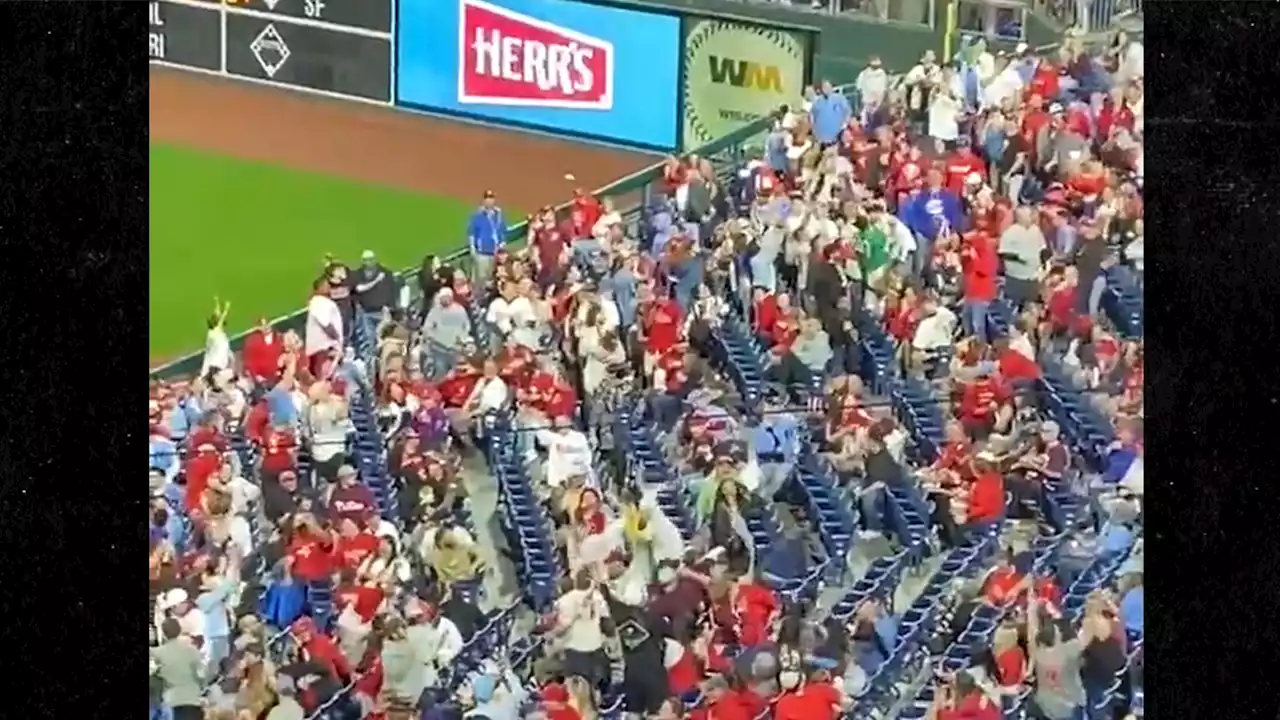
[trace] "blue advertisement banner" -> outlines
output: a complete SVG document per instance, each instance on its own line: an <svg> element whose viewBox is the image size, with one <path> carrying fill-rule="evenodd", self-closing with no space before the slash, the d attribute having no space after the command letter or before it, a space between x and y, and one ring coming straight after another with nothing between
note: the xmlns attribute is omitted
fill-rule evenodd
<svg viewBox="0 0 1280 720"><path fill-rule="evenodd" d="M677 146L679 119L678 101L681 25L677 16L560 0L400 0L397 25L396 102L401 105L658 150L670 150Z"/></svg>

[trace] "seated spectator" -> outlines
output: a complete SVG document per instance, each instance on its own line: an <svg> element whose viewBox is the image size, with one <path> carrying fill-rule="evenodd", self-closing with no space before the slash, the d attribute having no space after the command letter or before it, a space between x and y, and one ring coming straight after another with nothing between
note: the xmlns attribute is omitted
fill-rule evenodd
<svg viewBox="0 0 1280 720"><path fill-rule="evenodd" d="M942 683L935 692L933 703L930 707L928 717L932 720L998 720L1002 717L1001 705L980 688L970 673L966 671L960 671L950 680Z"/></svg>
<svg viewBox="0 0 1280 720"><path fill-rule="evenodd" d="M825 671L816 672L805 678L803 670L783 670L780 674L781 693L773 707L773 720L835 720L845 711L852 707L852 701L831 683Z"/></svg>
<svg viewBox="0 0 1280 720"><path fill-rule="evenodd" d="M820 377L824 375L829 364L833 357L832 348L829 335L821 326L818 320L811 318L803 318L800 323L800 330L791 346L791 354L809 371L810 375Z"/></svg>

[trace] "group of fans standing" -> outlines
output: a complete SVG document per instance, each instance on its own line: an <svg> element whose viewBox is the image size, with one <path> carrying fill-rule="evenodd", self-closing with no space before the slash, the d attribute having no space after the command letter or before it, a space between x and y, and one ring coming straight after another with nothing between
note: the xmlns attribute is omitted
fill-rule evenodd
<svg viewBox="0 0 1280 720"><path fill-rule="evenodd" d="M1141 491L1142 343L1110 325L1100 301L1113 267L1141 279L1141 55L1127 39L1102 58L1068 44L1051 54L992 55L972 44L946 67L927 56L903 78L890 78L875 61L859 79L860 104L825 84L780 113L757 158L669 158L638 220L587 193L528 217L527 244L508 247L505 217L490 193L469 224L468 268L427 257L416 277L399 280L368 251L357 269L327 257L300 334L259 325L236 358L223 332L227 308L214 310L203 372L191 382L155 381L151 399L151 547L153 718L440 718L589 720L613 716L704 720L833 718L854 710L870 669L893 648L894 608L869 600L846 625L814 618L812 604L785 597L768 582L770 565L808 562L802 529L784 522L782 550L758 557L744 519L752 507L780 505L799 443L816 443L860 506L860 541L884 536L884 487L909 482L928 497L942 547L1012 517L1043 523L1044 483L1078 475L1078 455L1024 388L1050 354L1117 429L1117 443L1079 485L1104 529L1098 552L1132 548ZM971 592L958 594L956 616L983 602L1025 608L966 669L948 677L929 714L944 720L994 720L1017 687L1033 686L1032 717L1073 720L1086 710L1085 675L1125 669L1126 631L1141 633L1141 540L1115 594L1094 595L1079 628L1062 619L1062 577L1033 577L1010 550ZM474 517L468 491L497 478L469 476L468 464L510 437L527 468L567 571L558 597L523 629L487 645L483 662L468 653L510 609L491 608L521 550L505 540L499 520ZM931 457L868 388L864 336L872 326L893 340L898 372L932 382L947 420L945 440ZM687 542L655 503L652 479L627 451L625 419L642 416L694 499L695 533ZM717 358L716 337L735 316L748 323L763 349L765 397L746 397ZM540 651L512 662L505 646L531 631ZM997 300L1014 307L1014 320L1000 330L990 316ZM362 423L367 414L377 426L372 466ZM497 416L508 418L515 435L496 433ZM387 480L386 496L371 491L372 476Z"/></svg>

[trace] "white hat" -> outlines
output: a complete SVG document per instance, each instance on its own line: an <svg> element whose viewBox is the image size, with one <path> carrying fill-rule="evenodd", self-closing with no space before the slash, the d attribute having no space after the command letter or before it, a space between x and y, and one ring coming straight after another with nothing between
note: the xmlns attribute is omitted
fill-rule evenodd
<svg viewBox="0 0 1280 720"><path fill-rule="evenodd" d="M174 588L161 596L159 600L159 606L164 610L172 609L188 600L188 594L183 588Z"/></svg>

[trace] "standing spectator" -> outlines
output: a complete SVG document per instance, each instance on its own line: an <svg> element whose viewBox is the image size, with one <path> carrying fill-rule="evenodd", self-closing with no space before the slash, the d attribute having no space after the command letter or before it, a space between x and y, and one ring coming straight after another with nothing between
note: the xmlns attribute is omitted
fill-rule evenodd
<svg viewBox="0 0 1280 720"><path fill-rule="evenodd" d="M421 295L421 313L424 317L433 307L434 300L439 290L452 285L453 269L443 265L439 258L433 254L428 254L424 258L417 274L417 282Z"/></svg>
<svg viewBox="0 0 1280 720"><path fill-rule="evenodd" d="M506 222L501 209L497 206L495 193L491 190L484 193L482 204L472 215L468 224L469 247L473 265L472 281L478 286L484 286L492 275L494 267L494 256L505 246L506 232Z"/></svg>
<svg viewBox="0 0 1280 720"><path fill-rule="evenodd" d="M448 287L442 287L437 291L431 308L425 318L423 330L431 376L438 380L455 367L460 354L473 343L471 321L464 307L456 302L454 291Z"/></svg>
<svg viewBox="0 0 1280 720"><path fill-rule="evenodd" d="M820 94L814 101L810 113L812 120L814 133L819 143L824 147L835 145L852 116L852 110L848 101L842 94L836 91L830 81L823 81Z"/></svg>
<svg viewBox="0 0 1280 720"><path fill-rule="evenodd" d="M966 330L984 343L989 339L987 318L991 304L996 299L998 292L997 281L999 266L996 247L988 232L976 230L964 235L962 255L964 302L962 320Z"/></svg>
<svg viewBox="0 0 1280 720"><path fill-rule="evenodd" d="M208 328L205 351L200 376L208 376L211 370L222 370L233 369L233 358L229 340L226 335L225 324L230 307L230 303L222 304L216 297L214 309L208 320Z"/></svg>
<svg viewBox="0 0 1280 720"><path fill-rule="evenodd" d="M312 298L309 300L305 334L305 351L309 370L314 377L324 377L324 371L332 359L341 355L344 335L344 318L339 306L331 296L332 287L329 279L323 278L315 282Z"/></svg>
<svg viewBox="0 0 1280 720"><path fill-rule="evenodd" d="M868 65L860 72L855 81L865 113L872 112L881 105L885 98L888 86L888 75L883 68L879 56L873 56L869 58Z"/></svg>
<svg viewBox="0 0 1280 720"><path fill-rule="evenodd" d="M265 385L276 378L280 370L282 356L284 352L283 336L277 333L267 318L262 317L252 332L246 338L243 351L243 372L258 385Z"/></svg>
<svg viewBox="0 0 1280 720"><path fill-rule="evenodd" d="M398 300L398 282L394 274L379 262L374 252L366 249L362 254L362 265L354 277L359 316L365 328L365 335L372 339L379 319L384 310L394 309Z"/></svg>
<svg viewBox="0 0 1280 720"><path fill-rule="evenodd" d="M202 674L204 663L202 656L190 640L184 637L178 619L168 618L160 625L164 642L152 650L150 656L152 673L158 677L163 687L163 702L171 709L173 720L202 720L204 716L203 703L204 679Z"/></svg>
<svg viewBox="0 0 1280 720"><path fill-rule="evenodd" d="M1005 296L1020 310L1039 296L1039 274L1042 263L1048 259L1049 254L1046 240L1029 206L1020 206L1014 211L1015 222L1001 235L998 248L1000 257L1004 262Z"/></svg>

